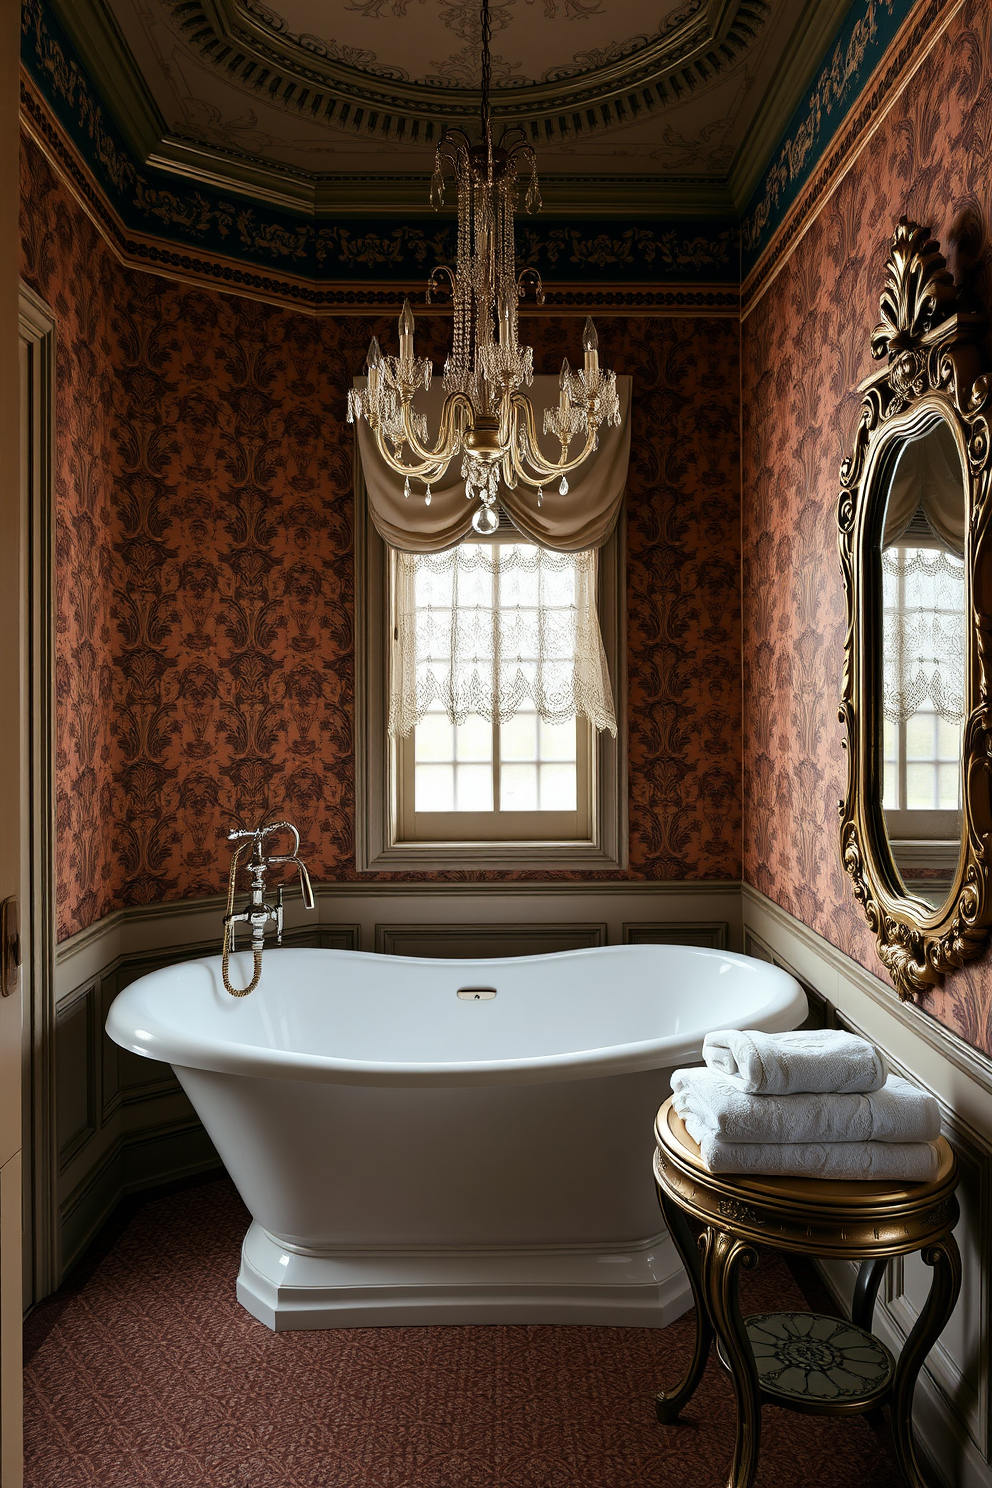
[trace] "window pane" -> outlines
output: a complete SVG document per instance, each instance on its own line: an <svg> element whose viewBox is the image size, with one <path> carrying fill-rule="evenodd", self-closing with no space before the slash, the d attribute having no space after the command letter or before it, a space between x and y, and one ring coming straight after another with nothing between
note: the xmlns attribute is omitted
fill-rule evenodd
<svg viewBox="0 0 992 1488"><path fill-rule="evenodd" d="M501 809L505 811L534 811L539 810L537 766L533 764L504 764L501 770Z"/></svg>
<svg viewBox="0 0 992 1488"><path fill-rule="evenodd" d="M936 806L934 789L935 783L933 766L926 764L918 764L908 763L907 768L907 808L911 810L932 809Z"/></svg>
<svg viewBox="0 0 992 1488"><path fill-rule="evenodd" d="M415 758L417 762L447 762L453 758L453 727L445 716L429 713L415 729Z"/></svg>
<svg viewBox="0 0 992 1488"><path fill-rule="evenodd" d="M489 812L493 810L492 765L460 764L455 767L455 810L461 812Z"/></svg>
<svg viewBox="0 0 992 1488"><path fill-rule="evenodd" d="M518 713L511 720L501 725L500 736L500 744L501 756L504 761L534 761L537 757L538 734L537 729L537 716L533 713Z"/></svg>
<svg viewBox="0 0 992 1488"><path fill-rule="evenodd" d="M576 757L577 738L576 733L576 722L573 718L562 724L551 724L541 721L539 727L539 758L543 761L574 761Z"/></svg>
<svg viewBox="0 0 992 1488"><path fill-rule="evenodd" d="M958 761L961 745L961 726L957 724L952 724L941 718L938 722L938 757L943 760Z"/></svg>
<svg viewBox="0 0 992 1488"><path fill-rule="evenodd" d="M576 809L576 769L574 764L541 764L539 768L539 783L540 809L546 811L572 811Z"/></svg>
<svg viewBox="0 0 992 1488"><path fill-rule="evenodd" d="M951 764L942 764L937 767L939 774L939 805L940 809L955 810L959 807L959 791L960 773L957 763Z"/></svg>
<svg viewBox="0 0 992 1488"><path fill-rule="evenodd" d="M898 726L886 718L884 722L883 743L884 779L883 794L883 808L887 810L899 809L898 788Z"/></svg>
<svg viewBox="0 0 992 1488"><path fill-rule="evenodd" d="M418 764L415 768L415 811L454 811L454 767L450 765Z"/></svg>
<svg viewBox="0 0 992 1488"><path fill-rule="evenodd" d="M907 760L929 760L935 758L934 715L917 711L906 723Z"/></svg>
<svg viewBox="0 0 992 1488"><path fill-rule="evenodd" d="M491 762L492 756L492 728L490 722L478 715L472 715L462 724L454 727L455 757L458 761Z"/></svg>

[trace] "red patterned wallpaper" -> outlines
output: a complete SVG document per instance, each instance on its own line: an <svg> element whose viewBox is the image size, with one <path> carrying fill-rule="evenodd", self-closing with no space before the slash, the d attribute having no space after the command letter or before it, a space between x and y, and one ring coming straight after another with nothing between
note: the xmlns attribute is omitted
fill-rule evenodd
<svg viewBox="0 0 992 1488"><path fill-rule="evenodd" d="M58 903L60 939L123 905L214 893L222 887L230 854L223 838L236 812L248 821L276 805L300 825L307 859L317 879L353 878L353 599L351 457L353 432L344 422L343 390L361 367L372 331L391 343L393 320L317 319L120 268L33 143L24 143L22 268L58 316L57 560ZM631 877L657 879L740 876L740 729L738 331L734 320L600 319L600 344L617 370L635 377L634 447L628 506ZM543 317L526 328L541 369L552 371L576 349L580 321ZM444 321L422 322L422 337L440 362L447 333Z"/></svg>
<svg viewBox="0 0 992 1488"><path fill-rule="evenodd" d="M742 326L743 439L745 878L877 975L881 970L870 934L839 864L837 804L845 789L845 764L837 715L844 633L844 600L837 555L835 515L839 464L850 448L860 402L855 386L872 366L867 337L876 320L890 230L902 213L933 227L957 276L976 274L981 301L992 307L992 260L987 233L992 207L992 10L980 0L969 0L930 55ZM924 1004L929 1012L974 1046L992 1054L992 964L987 959L949 978Z"/></svg>

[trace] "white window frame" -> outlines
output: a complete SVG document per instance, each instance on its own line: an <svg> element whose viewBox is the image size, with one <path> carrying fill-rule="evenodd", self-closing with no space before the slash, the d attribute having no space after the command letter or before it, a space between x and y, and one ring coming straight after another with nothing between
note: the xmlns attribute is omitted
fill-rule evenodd
<svg viewBox="0 0 992 1488"><path fill-rule="evenodd" d="M356 573L355 596L356 648L355 768L356 788L356 867L358 871L477 869L607 870L625 868L628 862L627 802L625 533L622 519L598 555L597 594L601 629L617 714L618 736L589 729L590 812L581 837L501 839L496 838L420 839L402 835L402 816L393 786L399 772L390 767L394 746L387 735L390 640L390 551L373 526L360 468L356 470Z"/></svg>

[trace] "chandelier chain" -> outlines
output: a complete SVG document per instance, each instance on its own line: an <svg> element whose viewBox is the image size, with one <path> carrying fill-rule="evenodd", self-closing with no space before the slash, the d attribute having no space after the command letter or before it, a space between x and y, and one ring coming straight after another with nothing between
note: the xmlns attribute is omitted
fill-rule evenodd
<svg viewBox="0 0 992 1488"><path fill-rule="evenodd" d="M489 10L489 0L482 0L480 16L481 24L481 97L480 120L484 139L487 149L490 180L492 172L492 151L490 107L491 71L491 24Z"/></svg>
<svg viewBox="0 0 992 1488"><path fill-rule="evenodd" d="M521 171L530 175L525 204L527 211L540 210L535 150L522 126L508 125L493 139L491 113L492 62L490 0L480 0L481 71L480 138L475 144L462 128L446 129L437 147L430 199L435 208L443 206L445 181L454 178L457 196L456 263L436 268L429 281L427 299L448 280L453 298L453 334L443 374L445 397L437 442L430 446L426 419L412 407L416 391L431 387L431 360L414 356L415 319L408 299L399 320L400 356L384 356L375 338L369 350L367 387L349 393L348 418L366 418L386 465L403 477L406 495L412 478L424 483L426 504L431 505L431 488L460 454L466 497L479 502L472 524L481 535L498 529L497 496L501 480L509 490L522 485L535 492L538 506L543 504L545 485L560 478L559 494L568 495L567 474L581 465L598 446L598 430L603 423L619 424L620 415L615 373L599 366L597 332L589 319L583 335L584 366L575 372L565 360L560 373L558 405L544 411L543 432L557 439L559 455L551 458L540 448L533 405L524 391L534 379L532 347L519 344L518 306L526 286L533 286L539 305L545 301L541 276L532 265L517 272L514 220ZM577 436L582 448L576 454L571 443Z"/></svg>

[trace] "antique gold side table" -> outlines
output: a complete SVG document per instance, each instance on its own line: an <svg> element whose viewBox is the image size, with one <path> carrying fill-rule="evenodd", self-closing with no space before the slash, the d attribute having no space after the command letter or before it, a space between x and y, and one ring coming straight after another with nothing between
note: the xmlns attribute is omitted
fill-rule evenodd
<svg viewBox="0 0 992 1488"><path fill-rule="evenodd" d="M763 1401L811 1414L854 1415L891 1405L893 1436L899 1465L910 1488L928 1488L912 1438L912 1401L919 1370L950 1316L961 1288L960 1256L951 1231L958 1218L956 1161L951 1147L941 1138L941 1165L935 1181L917 1184L716 1175L704 1169L699 1152L669 1100L660 1109L656 1123L655 1175L662 1211L689 1277L697 1319L694 1353L682 1382L673 1390L659 1393L655 1405L660 1422L673 1424L700 1382L715 1335L719 1357L732 1376L737 1406L737 1432L729 1488L751 1488L757 1471ZM807 1312L785 1312L742 1317L737 1297L739 1271L757 1265L755 1244L804 1255L861 1261L850 1322ZM875 1301L889 1258L917 1251L933 1272L929 1296L897 1360L871 1332ZM704 1225L698 1242L687 1220L690 1216Z"/></svg>

